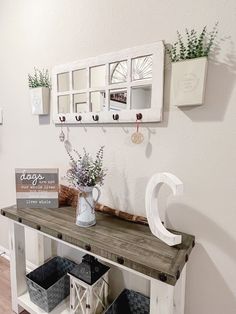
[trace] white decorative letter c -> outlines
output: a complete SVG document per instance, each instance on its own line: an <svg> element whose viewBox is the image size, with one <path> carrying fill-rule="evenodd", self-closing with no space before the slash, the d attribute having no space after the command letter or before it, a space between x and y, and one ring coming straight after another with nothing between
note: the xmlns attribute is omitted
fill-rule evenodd
<svg viewBox="0 0 236 314"><path fill-rule="evenodd" d="M149 181L146 190L145 200L147 219L152 233L157 237L170 246L180 244L182 240L182 236L173 234L166 229L163 225L160 218L157 202L158 195L160 188L162 184L167 184L171 188L174 195L182 194L183 190L183 183L174 175L170 173L158 173L153 175ZM157 187L157 198L155 197L154 192Z"/></svg>

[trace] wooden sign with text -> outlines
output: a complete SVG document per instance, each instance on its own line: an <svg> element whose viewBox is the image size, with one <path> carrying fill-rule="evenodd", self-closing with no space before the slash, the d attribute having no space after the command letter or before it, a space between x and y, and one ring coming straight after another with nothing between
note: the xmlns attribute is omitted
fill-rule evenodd
<svg viewBox="0 0 236 314"><path fill-rule="evenodd" d="M58 196L59 192L59 180L58 176L59 172L58 169L31 169L24 168L20 169L15 169L16 185L16 194L17 208L58 208L59 206Z"/></svg>

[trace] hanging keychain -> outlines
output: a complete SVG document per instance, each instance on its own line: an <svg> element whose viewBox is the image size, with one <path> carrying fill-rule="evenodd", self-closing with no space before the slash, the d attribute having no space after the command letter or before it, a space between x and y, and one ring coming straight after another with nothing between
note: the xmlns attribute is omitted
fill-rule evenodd
<svg viewBox="0 0 236 314"><path fill-rule="evenodd" d="M65 121L64 116L62 119L60 116L61 126L61 131L59 135L59 138L61 142L64 142L65 140L65 134L63 130L63 122Z"/></svg>
<svg viewBox="0 0 236 314"><path fill-rule="evenodd" d="M59 138L61 142L64 142L65 138L65 133L64 133L62 125L61 126L61 131L59 135Z"/></svg>
<svg viewBox="0 0 236 314"><path fill-rule="evenodd" d="M136 144L141 144L143 142L144 138L143 134L139 131L140 125L141 122L139 118L137 116L136 125L136 132L133 133L131 137L132 142Z"/></svg>

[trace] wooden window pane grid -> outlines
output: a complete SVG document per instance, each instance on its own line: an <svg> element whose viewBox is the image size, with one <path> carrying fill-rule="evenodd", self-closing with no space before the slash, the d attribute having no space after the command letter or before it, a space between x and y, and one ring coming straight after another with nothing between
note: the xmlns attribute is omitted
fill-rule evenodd
<svg viewBox="0 0 236 314"><path fill-rule="evenodd" d="M143 56L132 58L132 56L124 60L118 60L115 62L108 62L104 64L98 64L98 65L85 68L80 68L69 71L65 73L59 73L57 76L58 79L61 74L63 75L68 74L69 78L69 91L65 90L59 91L59 78L57 82L58 89L57 93L58 97L58 113L73 113L78 112L75 107L74 100L75 95L80 94L86 94L87 112L93 112L92 108L92 104L91 97L92 93L98 92L105 93L105 103L104 110L110 110L111 102L111 95L114 95L114 90L126 90L126 107L121 109L131 109L131 88L134 87L149 85L152 85L152 78L150 73L147 69L148 63L148 58L152 57L152 55L147 56ZM124 81L116 82L112 82L111 71L111 65L117 64L117 66L122 63L122 68L124 68L124 61L127 65L127 72L123 76L127 79ZM102 67L104 66L105 81L105 85L97 86L92 87L91 80L91 69ZM81 89L74 89L73 87L76 85L74 81L74 74L78 71L86 71L87 81L87 88ZM144 72L145 70L148 78L144 78L134 79L133 76L134 71L133 68L134 60L138 60L145 59L143 66ZM64 96L68 95L70 100L69 106L65 106L63 111L60 108L60 96ZM139 74L141 66L139 61L137 61ZM68 107L70 111L66 112L65 107ZM117 99L122 98L121 95L117 95ZM122 99L119 100L122 102Z"/></svg>

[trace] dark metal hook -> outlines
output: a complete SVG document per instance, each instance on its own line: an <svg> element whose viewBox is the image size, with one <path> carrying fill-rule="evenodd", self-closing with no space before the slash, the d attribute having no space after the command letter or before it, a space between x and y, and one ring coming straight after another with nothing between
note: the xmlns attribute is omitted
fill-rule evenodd
<svg viewBox="0 0 236 314"><path fill-rule="evenodd" d="M61 122L65 122L66 121L66 117L65 116L61 116L59 117L60 121Z"/></svg>
<svg viewBox="0 0 236 314"><path fill-rule="evenodd" d="M80 114L79 116L75 116L75 117L77 121L81 121L82 120L82 116Z"/></svg>
<svg viewBox="0 0 236 314"><path fill-rule="evenodd" d="M119 119L119 114L113 114L113 120L114 120L118 121Z"/></svg>
<svg viewBox="0 0 236 314"><path fill-rule="evenodd" d="M137 120L141 120L142 118L142 113L140 113L136 114L136 116Z"/></svg>
<svg viewBox="0 0 236 314"><path fill-rule="evenodd" d="M99 121L99 116L97 115L93 115L92 117L94 121Z"/></svg>

